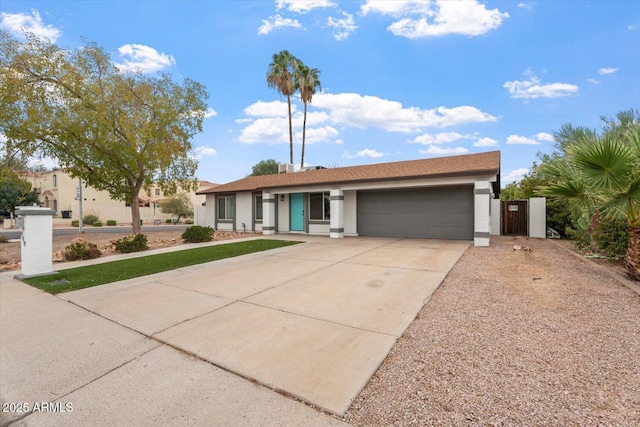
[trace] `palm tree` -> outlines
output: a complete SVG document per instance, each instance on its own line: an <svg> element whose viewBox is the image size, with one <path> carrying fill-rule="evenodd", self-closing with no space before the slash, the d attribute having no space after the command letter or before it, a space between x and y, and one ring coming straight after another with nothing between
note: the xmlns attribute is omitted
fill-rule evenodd
<svg viewBox="0 0 640 427"><path fill-rule="evenodd" d="M295 93L294 78L295 73L298 67L299 60L286 50L284 50L272 56L272 62L269 66L266 79L269 87L274 88L281 94L287 96L289 126L290 148L290 163L293 164L293 136L292 132L291 95Z"/></svg>
<svg viewBox="0 0 640 427"><path fill-rule="evenodd" d="M586 132L581 128L573 129L573 138L568 126L563 127L562 141L558 141L565 155L555 158L541 167L553 177L553 183L539 189L542 195L574 201L588 214L598 213L611 219L622 218L628 223L629 241L626 254L626 265L629 276L640 281L640 114L636 111L630 110L617 114L617 120L605 120L605 132L600 137L594 132Z"/></svg>
<svg viewBox="0 0 640 427"><path fill-rule="evenodd" d="M299 63L295 77L295 89L300 91L301 100L304 104L304 115L302 136L301 167L304 167L304 158L306 135L306 130L307 108L308 104L311 103L313 95L317 89L321 90L321 84L319 80L320 71L315 68L311 68L301 63Z"/></svg>

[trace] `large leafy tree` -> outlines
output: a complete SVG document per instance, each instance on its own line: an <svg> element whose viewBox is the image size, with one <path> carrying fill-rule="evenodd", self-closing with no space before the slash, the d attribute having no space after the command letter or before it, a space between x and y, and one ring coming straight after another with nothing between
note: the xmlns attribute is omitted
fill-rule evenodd
<svg viewBox="0 0 640 427"><path fill-rule="evenodd" d="M291 97L295 92L295 74L298 68L299 60L288 51L284 50L272 56L272 61L268 69L266 78L268 87L276 89L277 92L287 97L288 111L289 136L290 142L290 163L293 164L293 139L292 124L291 101Z"/></svg>
<svg viewBox="0 0 640 427"><path fill-rule="evenodd" d="M572 201L582 208L586 215L598 214L611 219L622 219L627 222L629 229L629 243L627 247L626 262L628 273L632 277L640 281L640 114L632 109L620 113L613 119L603 118L605 125L602 133L583 128L567 125L554 135L562 154L543 165L543 171L553 177L552 183L540 188L541 193L548 196Z"/></svg>
<svg viewBox="0 0 640 427"><path fill-rule="evenodd" d="M304 167L304 159L306 136L307 107L316 91L316 89L321 89L321 83L319 79L320 71L315 68L311 68L299 62L295 78L295 88L299 91L301 99L304 105L304 115L302 135L301 162L301 167Z"/></svg>
<svg viewBox="0 0 640 427"><path fill-rule="evenodd" d="M263 160L256 164L252 168L252 172L249 176L254 176L267 175L278 174L278 163L273 159L269 159L267 160Z"/></svg>
<svg viewBox="0 0 640 427"><path fill-rule="evenodd" d="M56 158L60 166L74 177L80 177L88 185L108 192L112 198L129 203L131 207L133 232L140 233L139 192L154 182L167 194L175 193L178 188L195 189L197 161L191 155L191 138L202 130L207 94L203 85L186 78L180 85L167 75L148 76L140 73L124 73L112 63L108 54L95 44L89 44L80 49L68 51L28 33L24 42L4 32L0 32L0 131L6 136L8 146L28 154L39 154Z"/></svg>
<svg viewBox="0 0 640 427"><path fill-rule="evenodd" d="M4 213L13 213L17 205L18 206L28 206L38 202L38 195L32 189L30 183L20 178L16 173L11 170L3 168L0 172L0 210Z"/></svg>

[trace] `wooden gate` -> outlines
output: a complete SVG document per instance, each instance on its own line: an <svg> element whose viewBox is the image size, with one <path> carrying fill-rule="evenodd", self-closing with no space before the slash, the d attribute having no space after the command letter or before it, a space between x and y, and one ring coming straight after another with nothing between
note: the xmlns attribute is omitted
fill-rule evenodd
<svg viewBox="0 0 640 427"><path fill-rule="evenodd" d="M527 222L528 216L528 206L526 200L515 200L513 201L502 201L502 235L528 235L528 226Z"/></svg>

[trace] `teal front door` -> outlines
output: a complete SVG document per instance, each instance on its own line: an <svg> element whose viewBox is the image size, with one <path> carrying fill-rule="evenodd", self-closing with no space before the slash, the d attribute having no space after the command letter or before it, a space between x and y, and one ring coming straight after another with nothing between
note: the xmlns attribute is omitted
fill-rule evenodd
<svg viewBox="0 0 640 427"><path fill-rule="evenodd" d="M291 193L290 196L290 231L304 231L304 198L302 193Z"/></svg>

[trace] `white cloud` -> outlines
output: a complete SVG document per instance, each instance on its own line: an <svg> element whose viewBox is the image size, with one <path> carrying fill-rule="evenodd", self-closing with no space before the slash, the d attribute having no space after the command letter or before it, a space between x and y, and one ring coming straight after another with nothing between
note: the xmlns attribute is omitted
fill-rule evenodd
<svg viewBox="0 0 640 427"><path fill-rule="evenodd" d="M217 152L214 148L207 146L199 146L194 149L195 154L197 159L200 159L206 156L214 156L218 153Z"/></svg>
<svg viewBox="0 0 640 427"><path fill-rule="evenodd" d="M360 128L374 127L394 132L416 132L429 127L444 127L466 123L490 122L497 121L496 118L472 106L461 106L452 108L440 107L428 110L412 107L404 108L400 102L383 99L378 97L351 93L331 94L321 93L314 96L314 106L328 111L330 122Z"/></svg>
<svg viewBox="0 0 640 427"><path fill-rule="evenodd" d="M554 142L555 141L553 136L551 134L543 132L541 132L536 134L536 138L540 141Z"/></svg>
<svg viewBox="0 0 640 427"><path fill-rule="evenodd" d="M306 129L305 144L311 144L323 142L328 142L336 138L340 133L334 128L327 125L322 127L317 128L307 127ZM302 131L300 131L295 133L294 138L294 142L302 142Z"/></svg>
<svg viewBox="0 0 640 427"><path fill-rule="evenodd" d="M207 118L213 117L217 115L217 113L213 108L209 107L205 112L204 116L205 120Z"/></svg>
<svg viewBox="0 0 640 427"><path fill-rule="evenodd" d="M619 69L620 68L606 67L604 68L602 68L598 69L598 73L601 75L605 75L612 74L616 73Z"/></svg>
<svg viewBox="0 0 640 427"><path fill-rule="evenodd" d="M281 15L277 14L273 16L270 16L268 20L262 20L263 24L259 27L257 35L265 35L276 29L284 28L288 27L295 28L302 28L302 26L297 19L283 18Z"/></svg>
<svg viewBox="0 0 640 427"><path fill-rule="evenodd" d="M484 137L474 142L473 145L475 147L493 147L498 145L498 142L494 139L488 137Z"/></svg>
<svg viewBox="0 0 640 427"><path fill-rule="evenodd" d="M511 95L511 98L522 98L526 99L547 98L552 98L569 96L579 91L579 86L566 83L558 83L542 84L540 80L529 69L524 73L527 80L519 81L508 81L502 86L507 89Z"/></svg>
<svg viewBox="0 0 640 427"><path fill-rule="evenodd" d="M529 169L525 168L519 168L512 171L506 175L501 178L501 181L507 183L519 181L523 178L525 174L529 173Z"/></svg>
<svg viewBox="0 0 640 427"><path fill-rule="evenodd" d="M640 24L632 24L627 27L628 30L633 31L638 30L636 29L640 28Z"/></svg>
<svg viewBox="0 0 640 427"><path fill-rule="evenodd" d="M366 157L373 158L379 158L384 156L386 154L374 149L364 149L352 155L349 151L345 151L342 156L342 158L348 158L346 159L357 158L362 158Z"/></svg>
<svg viewBox="0 0 640 427"><path fill-rule="evenodd" d="M246 115L256 117L288 117L288 106L286 102L280 101L275 101L265 102L260 100L242 110ZM291 105L292 113L295 112L296 107L294 104Z"/></svg>
<svg viewBox="0 0 640 427"><path fill-rule="evenodd" d="M155 72L176 64L176 62L173 56L162 53L151 47L138 44L127 44L118 48L119 55L125 62L115 64L121 71L150 73Z"/></svg>
<svg viewBox="0 0 640 427"><path fill-rule="evenodd" d="M445 133L439 133L434 135L430 134L424 134L416 137L408 142L412 143L417 143L425 145L442 144L462 139L469 139L469 136L462 135L456 132L447 132Z"/></svg>
<svg viewBox="0 0 640 427"><path fill-rule="evenodd" d="M468 153L468 149L463 147L447 148L443 148L439 146L432 146L424 150L419 150L419 153L425 155L433 155L437 156L444 155L448 155L463 154Z"/></svg>
<svg viewBox="0 0 640 427"><path fill-rule="evenodd" d="M506 143L510 145L540 145L540 142L534 139L525 137L523 136L512 134L507 138Z"/></svg>
<svg viewBox="0 0 640 427"><path fill-rule="evenodd" d="M317 8L323 8L332 7L336 4L328 0L276 0L276 10L285 9L296 13L303 14Z"/></svg>
<svg viewBox="0 0 640 427"><path fill-rule="evenodd" d="M517 7L527 10L532 10L534 6L532 2L521 2L517 4Z"/></svg>
<svg viewBox="0 0 640 427"><path fill-rule="evenodd" d="M339 12L343 14L343 18L338 18L328 17L328 25L335 30L334 38L339 41L347 38L359 27L355 25L355 22L352 15L348 13L344 12Z"/></svg>
<svg viewBox="0 0 640 427"><path fill-rule="evenodd" d="M288 120L286 117L279 117L275 118L271 118L261 118L257 119L244 128L242 130L238 139L240 142L252 144L257 143L266 143L270 144L289 143Z"/></svg>
<svg viewBox="0 0 640 427"><path fill-rule="evenodd" d="M476 36L484 34L500 26L503 20L509 17L508 13L503 13L496 9L488 10L485 5L475 0L462 1L437 0L429 2L415 0L411 1L386 1L368 0L360 9L363 15L372 12L392 16L400 19L392 23L388 28L394 35L410 38L441 36L451 34L459 34L471 36Z"/></svg>
<svg viewBox="0 0 640 427"><path fill-rule="evenodd" d="M600 83L601 82L596 79L590 78L589 78L586 80L590 83L591 83L595 85L599 85Z"/></svg>
<svg viewBox="0 0 640 427"><path fill-rule="evenodd" d="M3 29L11 33L15 36L20 37L23 35L23 30L30 32L53 43L62 35L61 31L51 25L45 25L43 22L39 13L36 9L32 9L31 15L24 13L17 13L13 14L4 12L0 13L0 29Z"/></svg>

